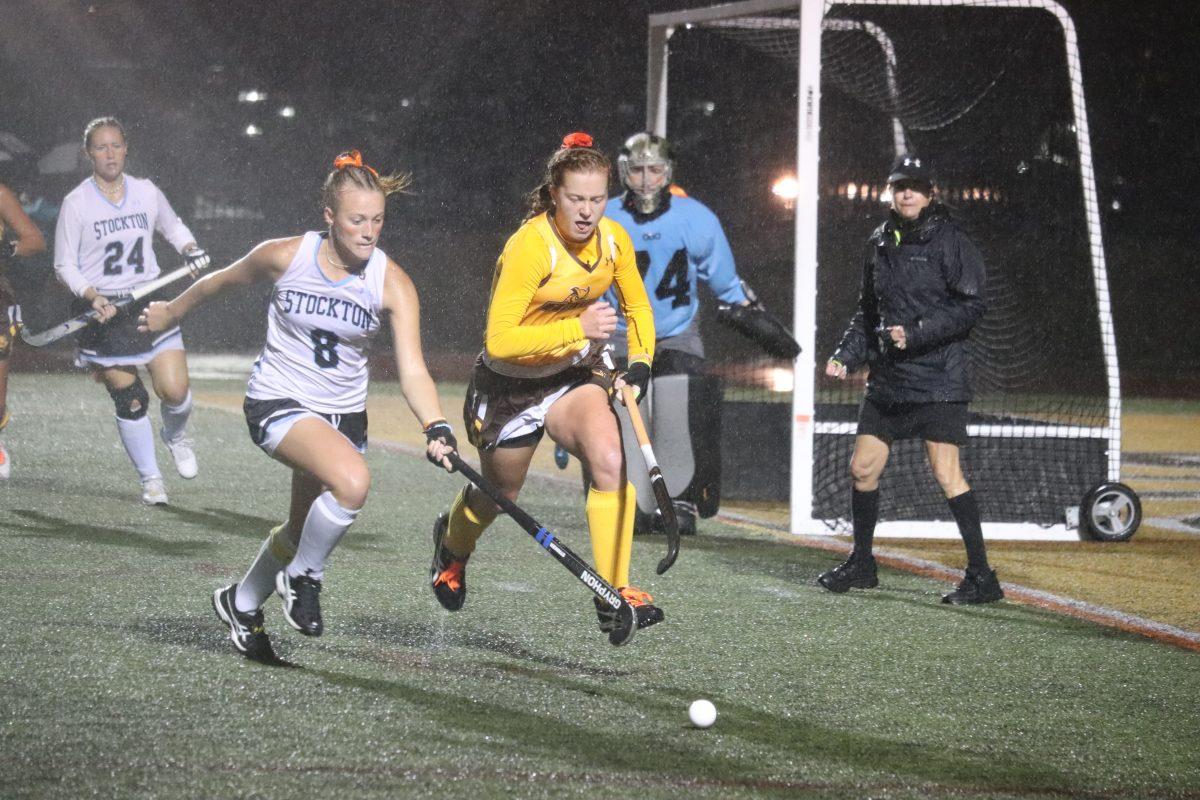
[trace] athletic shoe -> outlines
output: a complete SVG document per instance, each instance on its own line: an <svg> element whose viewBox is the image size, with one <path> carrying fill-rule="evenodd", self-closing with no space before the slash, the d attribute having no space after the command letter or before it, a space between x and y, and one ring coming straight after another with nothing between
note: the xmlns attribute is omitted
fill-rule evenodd
<svg viewBox="0 0 1200 800"><path fill-rule="evenodd" d="M624 630L618 612L606 604L597 597L593 598L597 613L601 631L609 634L610 642L615 645L623 644L631 638L634 631L643 629L663 621L664 617L662 610L652 604L653 597L647 593L634 587L628 586L617 590L633 609L636 619L636 628L630 627L629 631Z"/></svg>
<svg viewBox="0 0 1200 800"><path fill-rule="evenodd" d="M560 445L556 445L554 452L554 460L557 467L561 470L565 470L569 463L569 453L566 448Z"/></svg>
<svg viewBox="0 0 1200 800"><path fill-rule="evenodd" d="M695 505L689 502L679 501L673 501L673 505L678 525L679 533L686 536L696 534L696 510Z"/></svg>
<svg viewBox="0 0 1200 800"><path fill-rule="evenodd" d="M877 570L876 561L872 555L861 556L853 553L845 562L822 574L818 578L818 582L821 586L834 593L845 593L851 588L873 588L878 586Z"/></svg>
<svg viewBox="0 0 1200 800"><path fill-rule="evenodd" d="M277 660L263 625L264 617L261 609L251 612L242 612L237 610L234 601L238 585L236 583L215 591L212 597L212 605L219 619L230 627L230 638L237 650L248 658L261 661L273 661Z"/></svg>
<svg viewBox="0 0 1200 800"><path fill-rule="evenodd" d="M942 602L953 605L990 603L1003 599L1004 594L994 570L988 569L977 571L972 568L968 568L963 579L954 591L943 596Z"/></svg>
<svg viewBox="0 0 1200 800"><path fill-rule="evenodd" d="M435 595L441 605L449 611L456 611L461 609L465 601L466 592L465 569L468 558L459 558L446 548L443 542L448 529L448 514L444 511L437 518L433 527L434 551L431 567L431 585Z"/></svg>
<svg viewBox="0 0 1200 800"><path fill-rule="evenodd" d="M0 480L6 480L10 478L11 472L11 464L8 452L2 443L0 443Z"/></svg>
<svg viewBox="0 0 1200 800"><path fill-rule="evenodd" d="M307 575L289 576L285 570L281 570L276 577L276 589L283 601L282 606L285 618L290 625L304 635L316 637L323 633L323 623L319 599L322 586L322 582Z"/></svg>
<svg viewBox="0 0 1200 800"><path fill-rule="evenodd" d="M167 440L164 430L160 429L160 437L172 456L178 473L182 478L189 479L195 478L198 473L198 465L194 450L194 441L182 434L173 440Z"/></svg>
<svg viewBox="0 0 1200 800"><path fill-rule="evenodd" d="M643 512L640 508L636 508L634 520L634 535L660 535L664 533L661 514L656 510L651 514Z"/></svg>
<svg viewBox="0 0 1200 800"><path fill-rule="evenodd" d="M164 480L160 477L155 477L142 480L142 502L147 505L151 506L160 505L167 505L169 501L165 488Z"/></svg>

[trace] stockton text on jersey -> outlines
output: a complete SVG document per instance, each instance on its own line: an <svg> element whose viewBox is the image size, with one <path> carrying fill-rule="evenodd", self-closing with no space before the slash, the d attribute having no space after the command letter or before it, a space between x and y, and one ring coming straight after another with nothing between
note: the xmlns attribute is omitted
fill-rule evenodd
<svg viewBox="0 0 1200 800"><path fill-rule="evenodd" d="M371 310L348 300L314 294L294 289L287 288L278 291L278 297L284 313L331 317L342 320L363 330L369 330L377 321Z"/></svg>
<svg viewBox="0 0 1200 800"><path fill-rule="evenodd" d="M95 221L93 227L95 238L99 240L112 233L119 231L131 229L150 230L150 222L147 214L142 212L117 217Z"/></svg>

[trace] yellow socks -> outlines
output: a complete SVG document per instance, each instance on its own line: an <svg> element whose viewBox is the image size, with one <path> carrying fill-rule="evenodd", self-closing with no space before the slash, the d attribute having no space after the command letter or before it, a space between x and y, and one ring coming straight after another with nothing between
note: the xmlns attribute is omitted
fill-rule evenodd
<svg viewBox="0 0 1200 800"><path fill-rule="evenodd" d="M632 538L632 487L627 483L623 491L605 492L590 488L587 496L586 507L595 567L600 576L618 588L627 585Z"/></svg>
<svg viewBox="0 0 1200 800"><path fill-rule="evenodd" d="M450 509L447 532L443 543L455 556L466 557L472 553L479 538L495 518L497 511L484 515L478 515L466 504L466 494L469 489L465 488L456 497Z"/></svg>
<svg viewBox="0 0 1200 800"><path fill-rule="evenodd" d="M629 574L632 548L634 525L634 516L636 508L636 491L632 483L627 481L624 485L621 495L619 535L616 552L616 567L612 583L617 589L630 585Z"/></svg>

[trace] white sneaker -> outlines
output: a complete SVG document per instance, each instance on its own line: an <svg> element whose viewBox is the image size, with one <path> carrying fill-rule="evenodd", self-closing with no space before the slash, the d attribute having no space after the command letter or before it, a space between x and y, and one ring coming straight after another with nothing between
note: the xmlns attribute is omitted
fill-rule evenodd
<svg viewBox="0 0 1200 800"><path fill-rule="evenodd" d="M198 463L193 449L194 443L192 439L182 435L173 441L166 438L163 432L160 428L160 437L172 455L178 473L182 478L189 479L195 478L198 473Z"/></svg>
<svg viewBox="0 0 1200 800"><path fill-rule="evenodd" d="M0 480L8 480L11 474L11 464L8 452L7 451L2 443L0 443Z"/></svg>
<svg viewBox="0 0 1200 800"><path fill-rule="evenodd" d="M165 484L161 477L157 477L142 480L142 500L144 504L151 506L168 504L168 498L165 488Z"/></svg>

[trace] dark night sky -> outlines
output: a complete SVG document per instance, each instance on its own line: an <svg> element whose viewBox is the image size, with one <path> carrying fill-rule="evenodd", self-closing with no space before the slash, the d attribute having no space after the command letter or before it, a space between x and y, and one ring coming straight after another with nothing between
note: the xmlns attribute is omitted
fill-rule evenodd
<svg viewBox="0 0 1200 800"><path fill-rule="evenodd" d="M244 244L316 225L316 186L336 150L357 145L379 166L414 171L417 194L399 202L408 261L438 275L487 274L499 244L520 217L519 196L536 182L540 163L567 129L586 128L610 149L644 122L646 14L710 4L684 1L564 3L487 1L440 3L366 1L156 2L142 0L5 0L0 10L0 129L13 132L39 150L76 138L89 117L115 112L132 128L131 172L156 178L186 217L198 194L261 209L266 217L209 246L223 258L233 257ZM1160 340L1179 337L1163 320L1179 315L1144 315L1139 309L1195 296L1200 289L1195 253L1200 175L1200 56L1195 45L1200 3L1067 1L1079 29L1096 165L1104 208L1119 199L1121 213L1106 212L1106 233L1121 239L1109 260L1125 361L1161 364ZM473 264L437 264L437 241L427 231L449 229L479 254ZM238 89L253 86L270 91L271 102L253 110L233 102ZM1182 371L1200 372L1195 347L1169 351ZM284 102L295 105L297 117L286 122L270 112ZM262 124L266 135L252 140L239 133L250 121ZM63 179L44 188L54 194L70 183ZM722 211L711 190L705 201Z"/></svg>

